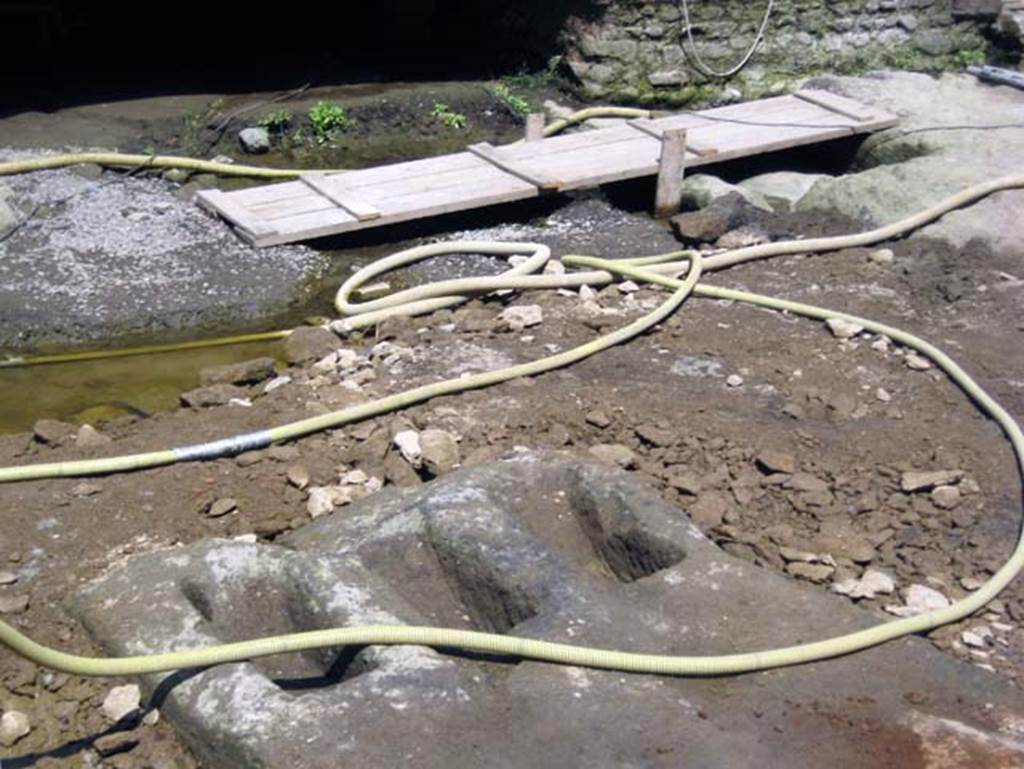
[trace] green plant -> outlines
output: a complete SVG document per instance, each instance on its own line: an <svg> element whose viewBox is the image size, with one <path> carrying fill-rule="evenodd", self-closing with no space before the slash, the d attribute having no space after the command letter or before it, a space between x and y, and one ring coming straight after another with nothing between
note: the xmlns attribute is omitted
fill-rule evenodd
<svg viewBox="0 0 1024 769"><path fill-rule="evenodd" d="M268 113L258 121L258 125L272 131L280 133L284 131L291 123L293 116L289 110L285 109L280 109Z"/></svg>
<svg viewBox="0 0 1024 769"><path fill-rule="evenodd" d="M454 129L461 129L466 127L467 123L467 118L464 114L451 111L450 107L444 103L438 102L434 104L431 114L435 118L440 119L446 127Z"/></svg>
<svg viewBox="0 0 1024 769"><path fill-rule="evenodd" d="M531 112L531 107L528 101L522 97L517 95L504 83L497 83L492 87L491 92L493 96L515 115L524 117Z"/></svg>
<svg viewBox="0 0 1024 769"><path fill-rule="evenodd" d="M333 132L345 130L351 126L352 122L343 107L337 104L320 100L309 109L308 116L315 136L318 143L322 143L328 140Z"/></svg>
<svg viewBox="0 0 1024 769"><path fill-rule="evenodd" d="M955 52L956 59L961 66L965 67L973 65L981 65L985 63L986 59L985 51L979 48L973 49L961 49Z"/></svg>
<svg viewBox="0 0 1024 769"><path fill-rule="evenodd" d="M541 70L532 70L525 64L519 67L515 73L503 75L500 80L511 89L528 90L540 90L552 86L558 78L558 71L563 58L557 54L549 59L545 68Z"/></svg>

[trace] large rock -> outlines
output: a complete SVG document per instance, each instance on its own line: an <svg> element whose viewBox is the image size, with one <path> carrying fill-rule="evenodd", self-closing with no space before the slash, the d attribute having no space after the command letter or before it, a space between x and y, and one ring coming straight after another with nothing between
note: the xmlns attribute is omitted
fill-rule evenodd
<svg viewBox="0 0 1024 769"><path fill-rule="evenodd" d="M680 240L687 243L710 243L719 239L722 235L756 221L761 210L751 205L740 193L731 192L723 196L714 199L709 205L696 211L690 211L673 216L670 221L673 231Z"/></svg>
<svg viewBox="0 0 1024 769"><path fill-rule="evenodd" d="M550 454L522 452L505 461L460 471L414 490L391 489L353 504L343 516L324 517L269 546L216 540L134 556L85 589L77 604L87 627L111 655L157 652L286 632L368 624L434 624L601 647L670 654L721 654L801 643L870 626L877 618L835 595L733 558L704 538L682 513L620 472ZM970 755L975 766L1012 766L1024 760L1015 728L1024 713L1024 696L995 675L948 657L920 638L908 638L847 657L772 672L715 678L638 675L405 646L331 649L143 679L145 691L161 693L160 708L207 767L375 767L414 764L418 767L722 767L753 766L820 767L822 757L843 768L927 765L934 755Z"/></svg>
<svg viewBox="0 0 1024 769"><path fill-rule="evenodd" d="M81 175L78 169L64 168L2 178L13 197L0 201L0 238L11 221L9 206L22 216L37 210L29 225L15 230L0 243L0 348L18 350L52 346L118 347L137 344L137 338L188 336L221 335L251 331L254 321L271 327L284 322L318 289L318 281L328 273L329 257L300 244L256 249L237 236L225 222L174 196L176 188L158 177L123 177L115 184L99 184ZM115 121L108 115L87 122L111 128ZM59 127L61 118L33 113L31 120L53 119ZM36 128L35 135L52 137L52 132ZM54 200L66 201L54 208Z"/></svg>
<svg viewBox="0 0 1024 769"><path fill-rule="evenodd" d="M769 211L772 210L770 204L759 194L740 186L731 184L717 177L707 174L698 173L684 177L681 202L684 208L691 209L701 209L706 207L716 200L732 193L737 194L749 203Z"/></svg>
<svg viewBox="0 0 1024 769"><path fill-rule="evenodd" d="M825 175L782 171L764 174L749 178L740 183L739 187L749 193L753 199L763 199L775 212L789 212L818 180L830 178Z"/></svg>
<svg viewBox="0 0 1024 769"><path fill-rule="evenodd" d="M902 116L898 127L867 140L860 153L861 165L872 166L858 173L819 180L796 205L797 210L835 210L861 222L866 228L891 223L917 212L970 185L1024 171L1024 132L1017 130L931 131L901 135L904 131L946 125L979 125L1022 122L1021 92L981 83L971 76L947 74L937 78L917 73L887 72L864 78L838 78L822 83L868 104L875 104ZM944 240L959 248L976 237L994 250L1017 257L1024 234L1024 223L1018 214L1024 207L1024 190L1018 189L989 196L975 204L953 211L915 234Z"/></svg>

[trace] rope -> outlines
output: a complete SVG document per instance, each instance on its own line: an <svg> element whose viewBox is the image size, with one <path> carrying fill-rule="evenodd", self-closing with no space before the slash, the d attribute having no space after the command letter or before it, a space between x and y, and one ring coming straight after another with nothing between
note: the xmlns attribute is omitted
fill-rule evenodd
<svg viewBox="0 0 1024 769"><path fill-rule="evenodd" d="M724 71L715 70L706 63L698 53L693 35L693 26L691 22L689 10L689 0L681 0L681 6L686 34L689 44L689 49L683 49L697 70L708 77L727 78L736 74L744 68L752 57L763 38L774 7L775 0L768 0L765 12L752 43L749 48L737 64Z"/></svg>

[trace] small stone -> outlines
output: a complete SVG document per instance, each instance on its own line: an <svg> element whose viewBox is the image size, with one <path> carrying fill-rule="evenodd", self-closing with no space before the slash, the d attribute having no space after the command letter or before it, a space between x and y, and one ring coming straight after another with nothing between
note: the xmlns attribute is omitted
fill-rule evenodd
<svg viewBox="0 0 1024 769"><path fill-rule="evenodd" d="M915 353L910 353L905 358L905 363L911 370L922 371L933 368L930 361L922 356Z"/></svg>
<svg viewBox="0 0 1024 769"><path fill-rule="evenodd" d="M971 495L980 493L981 489L978 483L973 478L965 477L958 484L959 489L963 495Z"/></svg>
<svg viewBox="0 0 1024 769"><path fill-rule="evenodd" d="M83 498L99 494L103 491L102 485L93 481L84 481L75 485L71 490L71 496L78 498Z"/></svg>
<svg viewBox="0 0 1024 769"><path fill-rule="evenodd" d="M888 353L889 349L889 340L884 337L880 337L871 343L871 348L876 351L882 353Z"/></svg>
<svg viewBox="0 0 1024 769"><path fill-rule="evenodd" d="M904 472L901 477L901 489L905 492L927 491L939 486L951 485L957 483L964 475L963 471L957 470L940 470L938 471L912 471Z"/></svg>
<svg viewBox="0 0 1024 769"><path fill-rule="evenodd" d="M108 693L102 704L102 711L105 717L111 722L116 723L138 711L141 703L141 691L139 686L135 684L129 684L112 688Z"/></svg>
<svg viewBox="0 0 1024 769"><path fill-rule="evenodd" d="M543 320L543 315L542 308L538 305L517 305L508 307L499 315L499 320L507 324L512 330L517 331L540 324Z"/></svg>
<svg viewBox="0 0 1024 769"><path fill-rule="evenodd" d="M894 252L888 248L882 248L871 252L869 258L873 263L886 265L891 264L894 260Z"/></svg>
<svg viewBox="0 0 1024 769"><path fill-rule="evenodd" d="M111 438L103 434L91 425L85 424L78 429L76 434L75 441L76 446L83 448L98 447L108 445L113 442Z"/></svg>
<svg viewBox="0 0 1024 769"><path fill-rule="evenodd" d="M743 386L744 382L743 378L737 374L732 374L727 377L726 381L726 385L731 388L737 388Z"/></svg>
<svg viewBox="0 0 1024 769"><path fill-rule="evenodd" d="M851 578L835 583L832 587L833 592L848 596L853 599L872 598L880 594L890 595L895 589L895 582L892 577L885 573L876 569L867 569L859 579Z"/></svg>
<svg viewBox="0 0 1024 769"><path fill-rule="evenodd" d="M33 427L33 434L36 441L43 444L53 446L58 445L71 436L75 431L72 425L57 420L49 419L41 419L36 422Z"/></svg>
<svg viewBox="0 0 1024 769"><path fill-rule="evenodd" d="M222 498L213 502L207 510L207 517L212 518L218 518L226 515L236 510L238 506L236 500L232 498Z"/></svg>
<svg viewBox="0 0 1024 769"><path fill-rule="evenodd" d="M585 422L601 429L607 428L612 424L611 420L604 411L599 410L595 410L585 414Z"/></svg>
<svg viewBox="0 0 1024 769"><path fill-rule="evenodd" d="M263 461L267 456L266 452L262 450L255 450L244 452L236 456L234 461L237 466L243 468L250 467Z"/></svg>
<svg viewBox="0 0 1024 769"><path fill-rule="evenodd" d="M687 511L695 524L702 529L712 529L722 524L727 508L726 499L718 492L709 492L701 495L698 499Z"/></svg>
<svg viewBox="0 0 1024 769"><path fill-rule="evenodd" d="M861 325L841 318L828 318L825 322L829 329L836 338L843 339L849 339L854 337L863 332L865 328Z"/></svg>
<svg viewBox="0 0 1024 769"><path fill-rule="evenodd" d="M904 617L915 616L930 611L947 607L950 603L948 598L937 590L923 585L916 584L911 586L904 592L904 599L905 605L901 606L895 605L884 606L886 611L897 616Z"/></svg>
<svg viewBox="0 0 1024 769"><path fill-rule="evenodd" d="M792 474L796 472L796 461L794 456L790 454L774 450L769 449L760 452L757 456L755 460L760 469L770 474L775 473L779 473Z"/></svg>
<svg viewBox="0 0 1024 769"><path fill-rule="evenodd" d="M236 385L255 384L273 376L275 372L275 360L269 356L231 364L204 368L199 371L200 386L206 386L218 384L232 384Z"/></svg>
<svg viewBox="0 0 1024 769"><path fill-rule="evenodd" d="M304 467L299 465L295 465L288 468L286 473L288 482L297 489L302 490L306 488L310 481L310 476L309 471Z"/></svg>
<svg viewBox="0 0 1024 769"><path fill-rule="evenodd" d="M0 745L7 747L11 747L31 732L31 725L27 715L17 710L6 710L0 718Z"/></svg>
<svg viewBox="0 0 1024 769"><path fill-rule="evenodd" d="M454 435L442 430L428 429L419 434L419 442L423 467L432 475L436 476L454 469L459 466L461 459L459 448Z"/></svg>
<svg viewBox="0 0 1024 769"><path fill-rule="evenodd" d="M784 487L800 492L816 493L829 491L829 484L825 481L814 476L808 473L794 473Z"/></svg>
<svg viewBox="0 0 1024 769"><path fill-rule="evenodd" d="M247 153L254 154L261 154L270 151L270 139L268 129L263 127L249 127L240 131L238 135L239 141L242 147Z"/></svg>
<svg viewBox="0 0 1024 769"><path fill-rule="evenodd" d="M787 562L795 562L812 563L820 560L816 554L783 546L779 548L779 555Z"/></svg>
<svg viewBox="0 0 1024 769"><path fill-rule="evenodd" d="M961 497L960 490L955 486L943 485L935 487L931 492L930 497L933 503L941 509L949 510L954 508L959 504Z"/></svg>
<svg viewBox="0 0 1024 769"><path fill-rule="evenodd" d="M404 430L397 433L392 439L395 446L399 451L404 459L414 468L419 469L422 465L422 447L420 441L420 434L413 430Z"/></svg>
<svg viewBox="0 0 1024 769"><path fill-rule="evenodd" d="M645 443L655 447L664 447L672 445L675 441L676 437L672 431L650 424L644 424L636 427L635 431L638 437Z"/></svg>
<svg viewBox="0 0 1024 769"><path fill-rule="evenodd" d="M315 519L332 513L335 507L335 501L336 497L334 489L330 487L310 487L308 492L307 509L310 518Z"/></svg>
<svg viewBox="0 0 1024 769"><path fill-rule="evenodd" d="M20 594L11 596L0 595L0 614L19 614L25 612L28 608L30 604L30 597L26 594Z"/></svg>
<svg viewBox="0 0 1024 769"><path fill-rule="evenodd" d="M0 571L0 586L5 586L15 584L18 580L18 576L14 572L8 571Z"/></svg>
<svg viewBox="0 0 1024 769"><path fill-rule="evenodd" d="M283 462L287 462L295 460L300 457L300 452L297 446L293 445L278 445L267 449L267 456L274 461Z"/></svg>
<svg viewBox="0 0 1024 769"><path fill-rule="evenodd" d="M598 444L590 447L588 451L593 457L606 464L615 465L627 469L635 466L637 458L635 454L629 447L619 444Z"/></svg>
<svg viewBox="0 0 1024 769"><path fill-rule="evenodd" d="M884 403L888 403L892 400L892 396L888 391L883 388L879 387L876 391L875 395L877 400Z"/></svg>
<svg viewBox="0 0 1024 769"><path fill-rule="evenodd" d="M985 584L986 580L978 577L965 577L960 580L961 586L965 589L972 592L977 590Z"/></svg>
<svg viewBox="0 0 1024 769"><path fill-rule="evenodd" d="M785 568L786 572L793 576L806 579L812 582L822 582L829 578L834 572L834 567L823 564L815 564L799 562L792 562L787 564Z"/></svg>
<svg viewBox="0 0 1024 769"><path fill-rule="evenodd" d="M993 635L992 629L985 625L980 625L962 633L961 638L962 642L969 647L982 649L987 647L989 641Z"/></svg>
<svg viewBox="0 0 1024 769"><path fill-rule="evenodd" d="M700 492L702 485L700 480L695 474L684 472L670 475L667 481L669 485L681 492L693 496L697 496Z"/></svg>
<svg viewBox="0 0 1024 769"><path fill-rule="evenodd" d="M337 336L328 329L317 326L303 326L293 330L285 340L285 359L292 364L298 364L318 360L335 351L339 344Z"/></svg>
<svg viewBox="0 0 1024 769"><path fill-rule="evenodd" d="M362 470L356 469L340 474L340 483L348 485L363 485L367 483L370 477Z"/></svg>
<svg viewBox="0 0 1024 769"><path fill-rule="evenodd" d="M139 744L139 738L131 732L112 732L99 737L92 743L92 746L100 756L105 758L131 751Z"/></svg>
<svg viewBox="0 0 1024 769"><path fill-rule="evenodd" d="M228 404L233 399L243 399L246 395L246 391L234 385L228 384L219 384L206 387L200 387L181 394L180 399L184 405L194 408L203 408Z"/></svg>
<svg viewBox="0 0 1024 769"><path fill-rule="evenodd" d="M288 384L293 380L288 376L278 376L266 383L263 388L263 392L267 394Z"/></svg>
<svg viewBox="0 0 1024 769"><path fill-rule="evenodd" d="M162 174L162 178L170 182L177 184L185 184L193 173L191 170L178 168L171 168L166 170Z"/></svg>

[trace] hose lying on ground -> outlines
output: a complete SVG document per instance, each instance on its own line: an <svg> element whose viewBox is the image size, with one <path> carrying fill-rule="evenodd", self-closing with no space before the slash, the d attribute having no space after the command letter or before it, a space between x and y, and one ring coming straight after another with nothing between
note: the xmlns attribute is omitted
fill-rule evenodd
<svg viewBox="0 0 1024 769"><path fill-rule="evenodd" d="M948 356L927 342L907 332L868 319L805 304L699 283L703 267L721 267L768 256L865 245L903 234L949 210L999 190L1024 187L1024 176L1013 176L972 187L915 216L868 233L832 238L784 242L735 251L705 260L694 252L676 252L661 256L615 261L579 256L564 257L565 265L593 268L593 273L529 276L519 274L444 282L398 294L407 303L444 301L446 306L464 296L541 280L557 284L591 274L610 280L613 274L670 287L674 293L656 309L620 329L568 351L509 368L429 384L368 403L256 433L192 447L106 459L0 468L0 481L105 473L222 456L354 422L438 397L537 374L571 364L640 335L670 316L690 295L741 302L820 320L839 317L884 335L930 358L1004 431L1017 458L1018 470L1024 475L1024 434L1009 414ZM240 661L268 655L333 646L383 644L409 644L456 649L624 671L679 675L712 675L753 671L831 658L963 619L982 608L1024 569L1024 536L1020 536L1012 554L1003 566L976 591L949 606L830 639L772 650L713 656L671 656L614 651L490 633L417 626L363 626L291 634L171 653L115 658L92 658L67 654L37 643L0 621L0 643L37 664L77 675L108 676L150 673ZM533 244L485 244L491 253L531 253L528 263L533 270L547 261L546 247ZM362 307L402 315L403 308L378 301ZM384 261L395 266L426 255L421 253L396 255ZM339 292L339 304L346 305L351 279ZM664 274L686 270L684 281ZM374 273L372 266L363 270L361 280ZM432 254L445 251L434 245Z"/></svg>
<svg viewBox="0 0 1024 769"><path fill-rule="evenodd" d="M221 162L181 156L149 154L133 154L113 152L79 152L39 156L21 160L0 162L0 176L52 169L88 163L117 168L175 168L227 176L278 179L291 179L310 174L328 174L343 173L346 169L325 170L313 169L283 169ZM649 117L652 113L648 110L618 107L592 107L575 112L568 116L555 121L544 128L544 136L552 136L572 126L597 117Z"/></svg>

